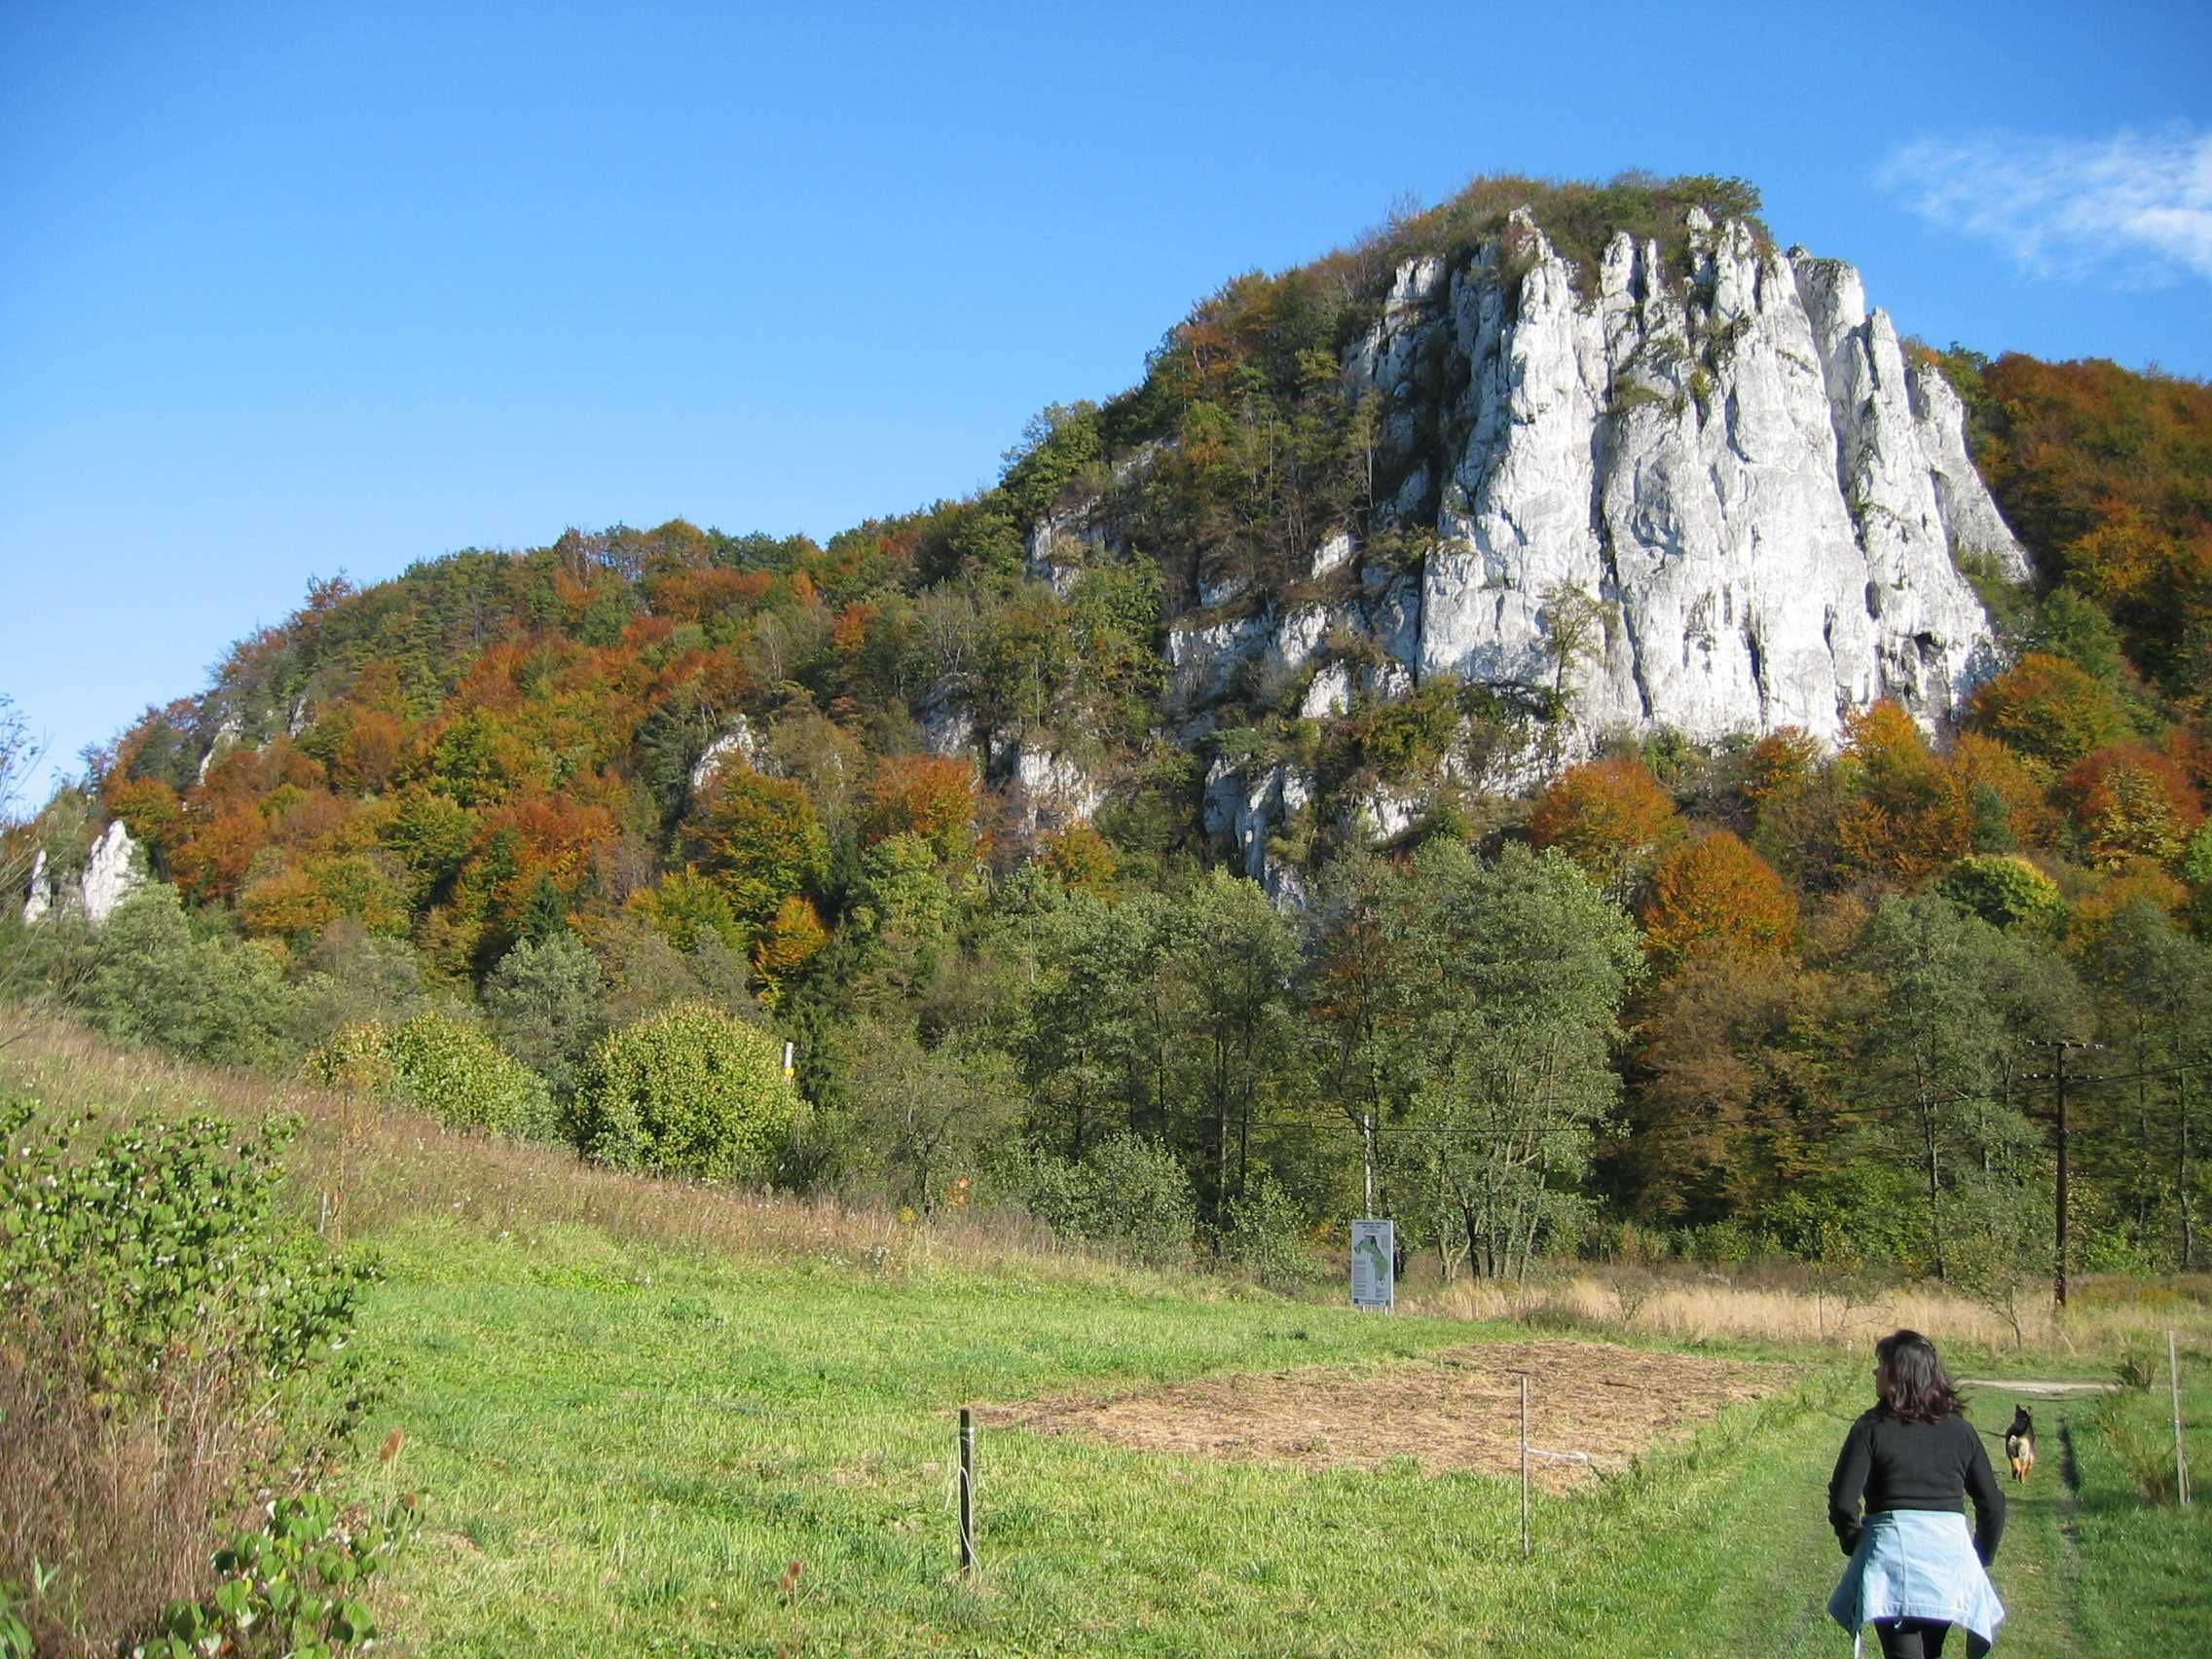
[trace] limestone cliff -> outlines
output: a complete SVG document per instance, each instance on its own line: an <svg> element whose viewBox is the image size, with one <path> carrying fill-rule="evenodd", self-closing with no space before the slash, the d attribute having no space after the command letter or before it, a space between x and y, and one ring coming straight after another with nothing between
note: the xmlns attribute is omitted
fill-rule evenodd
<svg viewBox="0 0 2212 1659"><path fill-rule="evenodd" d="M1765 246L1751 227L1691 214L1689 270L1620 234L1594 272L1577 270L1522 212L1499 240L1455 268L1433 257L1401 266L1382 316L1346 355L1346 389L1382 399L1381 472L1398 482L1375 528L1418 531L1428 544L1416 569L1363 568L1361 592L1337 615L1304 605L1190 613L1170 633L1174 687L1193 709L1218 695L1240 661L1287 672L1319 659L1321 637L1340 623L1370 640L1403 676L1366 672L1375 691L1440 677L1560 689L1580 737L1670 726L1699 741L1791 723L1831 738L1848 710L1889 695L1932 722L1995 667L1989 621L1958 566L1971 555L2018 579L2027 561L1967 458L1964 409L1937 372L1910 362L1887 314L1867 309L1860 276L1849 265ZM1349 689L1340 669L1316 695L1324 706ZM1316 552L1316 576L1346 556L1334 543Z"/></svg>
<svg viewBox="0 0 2212 1659"><path fill-rule="evenodd" d="M51 870L43 848L36 854L28 880L22 913L24 922L36 922L51 914L79 912L95 928L104 922L114 909L145 881L143 859L124 824L117 819L91 844L81 870L73 874Z"/></svg>

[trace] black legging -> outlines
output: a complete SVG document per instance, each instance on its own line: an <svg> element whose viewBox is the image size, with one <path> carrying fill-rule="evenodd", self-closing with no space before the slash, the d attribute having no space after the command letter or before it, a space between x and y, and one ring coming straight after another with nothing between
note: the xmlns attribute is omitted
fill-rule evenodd
<svg viewBox="0 0 2212 1659"><path fill-rule="evenodd" d="M1939 1659L1951 1627L1947 1621L1902 1618L1875 1620L1875 1627L1885 1659ZM1990 1651L1990 1644L1969 1631L1967 1652L1970 1659L1980 1659Z"/></svg>

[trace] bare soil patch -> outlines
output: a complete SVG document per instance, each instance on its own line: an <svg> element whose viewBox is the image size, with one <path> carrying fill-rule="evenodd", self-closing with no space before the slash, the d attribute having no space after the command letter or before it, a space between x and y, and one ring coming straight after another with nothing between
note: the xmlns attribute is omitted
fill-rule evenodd
<svg viewBox="0 0 2212 1659"><path fill-rule="evenodd" d="M1499 1475L1518 1471L1520 1373L1530 1375L1530 1439L1533 1448L1589 1454L1589 1463L1534 1459L1532 1479L1549 1492L1572 1491L1624 1468L1641 1451L1689 1432L1729 1405L1755 1400L1788 1386L1796 1372L1788 1365L1731 1361L1564 1340L1469 1346L1378 1368L1314 1367L1220 1377L1105 1396L1067 1396L984 1408L982 1421L1230 1462L1273 1462L1309 1469L1373 1468L1409 1457L1427 1475L1460 1470Z"/></svg>

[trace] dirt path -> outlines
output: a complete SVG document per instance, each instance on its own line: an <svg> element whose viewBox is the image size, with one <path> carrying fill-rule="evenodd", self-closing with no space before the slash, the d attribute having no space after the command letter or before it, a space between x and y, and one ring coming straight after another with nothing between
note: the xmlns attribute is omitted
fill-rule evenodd
<svg viewBox="0 0 2212 1659"><path fill-rule="evenodd" d="M2029 1482L2017 1485L2008 1477L1996 1438L2009 1422L2014 1403L2031 1392L2009 1380L1982 1383L1971 1410L1978 1427L1989 1437L1994 1460L2008 1499L2008 1527L1992 1575L2009 1613L1998 1650L2012 1659L2076 1659L2086 1651L2079 1637L2080 1561L2074 1524L2078 1503L2079 1472L2074 1454L2071 1426L2064 1406L2039 1412L2038 1431L2046 1456Z"/></svg>

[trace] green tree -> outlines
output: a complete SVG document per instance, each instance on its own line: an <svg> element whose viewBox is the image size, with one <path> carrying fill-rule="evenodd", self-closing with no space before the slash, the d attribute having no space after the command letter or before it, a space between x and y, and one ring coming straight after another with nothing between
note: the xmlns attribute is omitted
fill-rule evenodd
<svg viewBox="0 0 2212 1659"><path fill-rule="evenodd" d="M565 931L538 942L524 940L501 959L485 984L484 1003L493 1032L502 1048L545 1080L556 1099L566 1101L573 1094L582 1058L604 1031L606 981L597 959L575 935Z"/></svg>
<svg viewBox="0 0 2212 1659"><path fill-rule="evenodd" d="M1933 893L1908 898L1883 898L1853 953L1856 966L1866 976L1868 996L1856 1020L1858 1061L1868 1107L1884 1122L1892 1155L1917 1162L1925 1198L1926 1264L1939 1278L1947 1275L1957 1224L1949 1214L1952 1191L1964 1174L2019 1176L2040 1155L2039 1138L2018 1108L2007 1070L2016 1040L2030 1030L2062 1036L2082 1018L2077 987L2061 967L2054 976L2048 955L1958 911Z"/></svg>
<svg viewBox="0 0 2212 1659"><path fill-rule="evenodd" d="M1974 854L1958 861L1937 883L1936 893L1963 913L1974 915L2000 929L2054 930L2064 919L2064 903L2054 882L2023 858L2004 854Z"/></svg>
<svg viewBox="0 0 2212 1659"><path fill-rule="evenodd" d="M1165 1125L1164 1083L1169 1043L1161 981L1168 928L1168 902L1149 892L1118 904L1087 893L1070 893L1055 906L1026 920L1025 932L1034 940L1035 967L1024 983L1014 1050L1031 1101L1030 1138L1078 1161L1104 1134L1146 1127L1156 1133Z"/></svg>
<svg viewBox="0 0 2212 1659"><path fill-rule="evenodd" d="M972 1178L985 1153L1016 1127L1023 1100L1010 1056L988 1045L957 1036L934 1048L924 1046L912 1024L863 1017L839 1033L840 1061L845 1069L858 1141L853 1161L882 1179L896 1200L927 1214L947 1198L955 1179Z"/></svg>
<svg viewBox="0 0 2212 1659"><path fill-rule="evenodd" d="M1622 998L1641 970L1634 924L1563 854L1508 844L1493 861L1483 861L1458 842L1431 841L1415 857L1419 931L1409 939L1413 982L1430 987L1412 1037L1419 1070L1409 1111L1390 1148L1434 1205L1456 1219L1462 1257L1483 1274L1519 1273L1546 1235L1567 1230L1580 1213L1595 1129L1610 1113L1619 1088L1611 1063Z"/></svg>
<svg viewBox="0 0 2212 1659"><path fill-rule="evenodd" d="M1227 1227L1230 1204L1246 1187L1255 1119L1292 1095L1298 1051L1291 981L1299 960L1295 932L1256 884L1218 869L1210 871L1181 901L1165 963L1178 993L1177 1074L1179 1103L1204 1150L1205 1175L1199 1184L1202 1213L1211 1228Z"/></svg>
<svg viewBox="0 0 2212 1659"><path fill-rule="evenodd" d="M780 1046L773 1036L702 1003L668 1008L600 1041L584 1064L572 1113L577 1143L588 1159L618 1168L743 1183L762 1182L773 1174L800 1117L800 1101L783 1071Z"/></svg>

